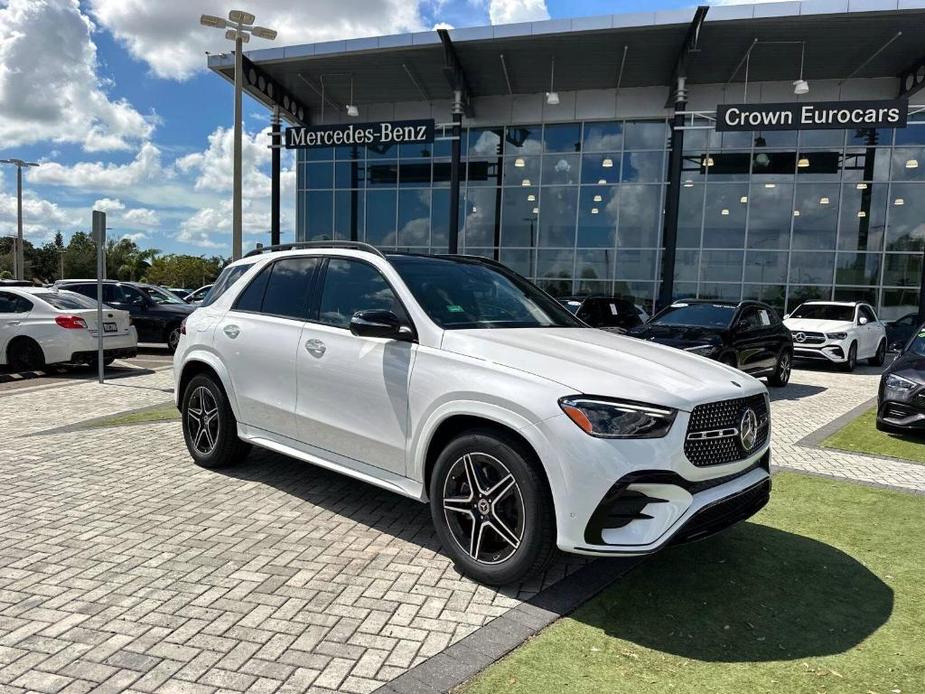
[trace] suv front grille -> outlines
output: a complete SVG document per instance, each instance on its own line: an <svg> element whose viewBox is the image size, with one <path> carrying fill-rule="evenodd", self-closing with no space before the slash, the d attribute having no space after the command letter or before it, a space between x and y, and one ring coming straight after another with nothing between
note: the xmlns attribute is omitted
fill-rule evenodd
<svg viewBox="0 0 925 694"><path fill-rule="evenodd" d="M808 345L821 344L825 343L827 338L823 333L804 331L792 331L793 340L795 344L799 345L804 344Z"/></svg>
<svg viewBox="0 0 925 694"><path fill-rule="evenodd" d="M723 464L739 461L761 448L767 441L770 429L769 402L764 394L698 405L692 411L687 431L684 449L685 454L692 464L699 467ZM741 428L746 410L750 408L756 414L757 430L754 442L747 451L744 445Z"/></svg>

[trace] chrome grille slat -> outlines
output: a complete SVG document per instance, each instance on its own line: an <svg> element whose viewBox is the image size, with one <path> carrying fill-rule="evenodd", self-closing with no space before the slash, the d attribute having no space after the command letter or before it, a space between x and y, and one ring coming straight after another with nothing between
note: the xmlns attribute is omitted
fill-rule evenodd
<svg viewBox="0 0 925 694"><path fill-rule="evenodd" d="M732 463L743 459L766 444L770 430L769 403L766 395L759 395L709 403L696 406L691 413L684 448L685 455L692 464L699 467ZM738 436L713 436L707 435L719 431L738 430L738 425L744 411L749 407L754 410L758 418L759 428L756 442L750 451L744 451Z"/></svg>

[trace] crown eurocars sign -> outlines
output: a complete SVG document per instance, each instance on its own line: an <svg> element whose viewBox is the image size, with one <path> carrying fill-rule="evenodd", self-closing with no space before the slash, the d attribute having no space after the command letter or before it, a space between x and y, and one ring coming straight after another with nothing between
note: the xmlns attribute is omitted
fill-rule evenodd
<svg viewBox="0 0 925 694"><path fill-rule="evenodd" d="M906 99L889 100L779 103L759 104L723 104L717 106L715 130L719 131L794 130L872 128L887 128L906 127L909 104Z"/></svg>
<svg viewBox="0 0 925 694"><path fill-rule="evenodd" d="M347 145L382 146L405 143L410 144L426 144L434 141L435 120L420 120L390 121L357 124L351 123L297 127L287 128L285 134L285 146L289 149L296 149Z"/></svg>

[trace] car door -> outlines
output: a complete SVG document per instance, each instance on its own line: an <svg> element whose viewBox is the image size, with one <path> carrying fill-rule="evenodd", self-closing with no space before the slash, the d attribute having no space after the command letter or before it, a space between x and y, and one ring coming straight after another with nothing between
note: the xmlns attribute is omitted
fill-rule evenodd
<svg viewBox="0 0 925 694"><path fill-rule="evenodd" d="M163 341L163 331L160 319L150 311L150 300L138 289L129 285L115 284L103 284L103 302L118 309L129 311L137 331L139 342L154 343Z"/></svg>
<svg viewBox="0 0 925 694"><path fill-rule="evenodd" d="M408 387L416 345L410 342L355 336L349 329L350 318L358 311L372 309L391 310L411 326L402 304L378 269L368 262L352 258L330 258L323 272L317 314L304 327L298 357L298 391L296 411L300 440L312 446L403 475L405 471L405 453L408 436Z"/></svg>
<svg viewBox="0 0 925 694"><path fill-rule="evenodd" d="M260 271L236 299L231 308L218 323L213 341L226 366L239 408L239 422L288 438L297 438L294 416L297 389L296 372L300 338L307 313L316 270L321 262L317 257L300 256L280 259L269 264Z"/></svg>
<svg viewBox="0 0 925 694"><path fill-rule="evenodd" d="M733 330L733 342L738 355L738 361L740 370L750 373L760 372L773 367L776 355L771 344L772 340L770 333L771 327L771 321L766 311L756 306L749 305L742 308Z"/></svg>
<svg viewBox="0 0 925 694"><path fill-rule="evenodd" d="M864 356L869 357L875 354L882 336L881 328L871 307L863 304L859 308L859 316L867 320L866 324L861 328L864 333L865 344L865 348L863 352Z"/></svg>
<svg viewBox="0 0 925 694"><path fill-rule="evenodd" d="M26 302L21 301L20 297L9 292L0 292L0 353L3 363L7 363L7 348L11 340L22 332L24 316L29 312L23 312L26 307Z"/></svg>

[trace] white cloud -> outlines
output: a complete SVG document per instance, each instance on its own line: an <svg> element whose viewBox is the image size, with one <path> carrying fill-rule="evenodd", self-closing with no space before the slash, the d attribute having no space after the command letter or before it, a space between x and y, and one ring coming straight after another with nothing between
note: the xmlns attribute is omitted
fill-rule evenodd
<svg viewBox="0 0 925 694"><path fill-rule="evenodd" d="M0 5L0 141L6 147L45 141L80 144L87 151L119 150L129 148L132 142L147 138L152 134L154 118L143 116L125 100L112 100L104 90L104 81L98 76L96 47L91 38L92 24L80 10L77 0L9 0L8 4Z"/></svg>
<svg viewBox="0 0 925 694"><path fill-rule="evenodd" d="M93 202L92 209L108 213L106 214L126 209L125 208L125 204L120 200L107 198L103 198Z"/></svg>
<svg viewBox="0 0 925 694"><path fill-rule="evenodd" d="M147 63L156 75L163 78L184 79L205 68L204 51L227 51L230 44L217 29L199 26L199 16L204 13L225 16L230 6L223 0L202 0L192 3L187 0L90 0L91 11L94 18L124 44L132 56ZM240 0L234 4L234 8L253 12L258 24L279 30L278 39L272 43L253 38L248 47L256 48L424 30L418 0L318 0L308 3L303 0L277 0L271 4L254 0Z"/></svg>
<svg viewBox="0 0 925 694"><path fill-rule="evenodd" d="M545 20L550 17L545 0L490 0L489 7L489 16L492 24L503 24L532 21Z"/></svg>
<svg viewBox="0 0 925 694"><path fill-rule="evenodd" d="M120 240L129 240L137 243L141 241L146 240L150 237L144 232L137 232L135 233L129 233L123 234L120 238Z"/></svg>
<svg viewBox="0 0 925 694"><path fill-rule="evenodd" d="M227 192L232 190L233 160L233 130L219 127L208 137L209 147L204 151L188 155L177 160L176 165L178 170L184 173L196 175L195 189L199 191ZM269 128L254 134L243 133L242 142L242 178L244 189L251 195L264 196L269 194L270 178L260 170L271 161Z"/></svg>
<svg viewBox="0 0 925 694"><path fill-rule="evenodd" d="M154 210L146 208L135 208L128 211L121 215L121 219L125 222L131 225L135 225L152 227L160 225L160 221L157 214Z"/></svg>
<svg viewBox="0 0 925 694"><path fill-rule="evenodd" d="M58 228L69 228L76 223L77 216L73 210L63 209L54 203L36 196L29 191L25 191L23 197L23 228L24 236L31 237L33 241L49 239ZM17 201L15 193L0 191L0 235L5 236L15 234L17 229Z"/></svg>
<svg viewBox="0 0 925 694"><path fill-rule="evenodd" d="M127 164L104 163L100 161L94 162L79 162L72 165L63 165L56 162L44 162L41 166L30 173L31 179L37 183L95 190L114 190L130 188L146 182L160 181L172 174L161 166L161 151L149 141L142 145L134 159Z"/></svg>
<svg viewBox="0 0 925 694"><path fill-rule="evenodd" d="M436 22L432 28L433 31L436 31L440 29L452 30L455 28L452 24L445 22Z"/></svg>

